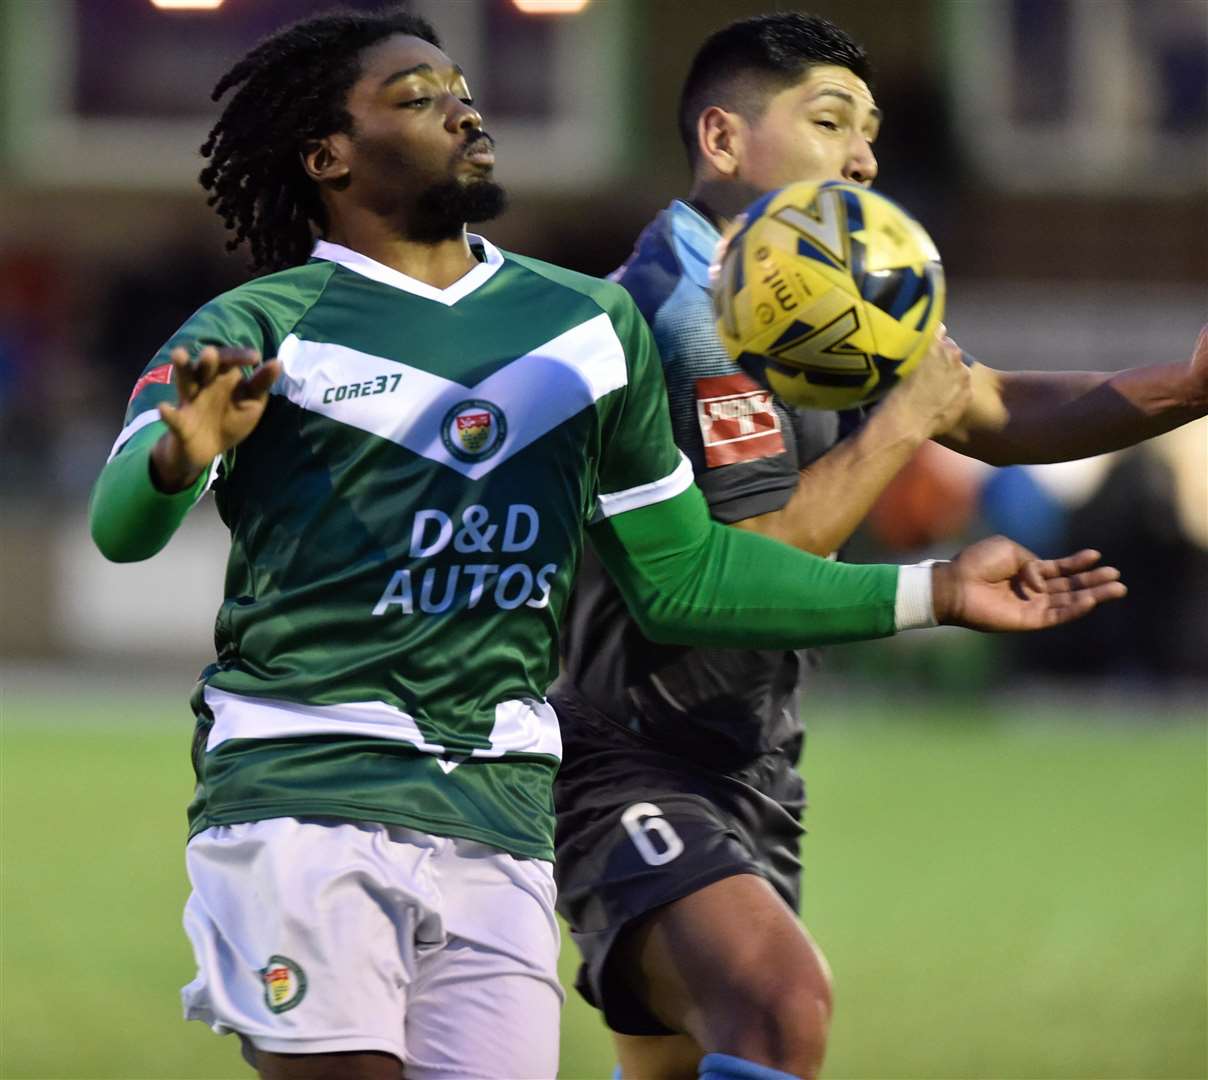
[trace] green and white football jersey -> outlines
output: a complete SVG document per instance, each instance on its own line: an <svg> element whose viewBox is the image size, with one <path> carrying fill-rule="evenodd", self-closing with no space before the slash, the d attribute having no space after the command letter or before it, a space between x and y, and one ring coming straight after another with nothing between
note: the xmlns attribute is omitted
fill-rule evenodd
<svg viewBox="0 0 1208 1080"><path fill-rule="evenodd" d="M283 816L328 816L384 822L476 839L519 855L552 858L552 776L561 754L557 721L543 694L557 672L557 632L589 520L665 500L687 489L693 477L671 436L660 366L649 331L623 288L496 249L472 237L481 263L450 288L438 290L338 245L320 242L310 263L247 283L207 304L164 346L136 385L115 454L153 440L159 402L176 400L167 353L185 342L251 346L282 361L283 369L260 425L216 468L216 503L232 537L223 602L216 621L217 657L196 693L198 792L189 812L192 833L213 825Z"/></svg>

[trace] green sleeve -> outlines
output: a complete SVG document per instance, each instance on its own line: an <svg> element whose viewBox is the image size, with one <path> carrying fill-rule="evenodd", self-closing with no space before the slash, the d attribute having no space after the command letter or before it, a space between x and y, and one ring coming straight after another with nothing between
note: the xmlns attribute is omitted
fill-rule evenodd
<svg viewBox="0 0 1208 1080"><path fill-rule="evenodd" d="M91 533L98 547L108 559L121 562L146 559L161 550L205 488L205 475L190 490L167 496L152 487L148 460L153 444L167 428L158 418L157 407L163 402L176 403L178 399L170 352L178 345L193 349L204 345L252 347L267 359L275 355L282 340L322 292L336 268L332 263L313 264L250 282L217 297L195 312L146 364L129 397L125 417L112 454L94 487L90 508Z"/></svg>
<svg viewBox="0 0 1208 1080"><path fill-rule="evenodd" d="M133 562L151 557L163 548L207 486L208 470L189 488L176 494L164 494L154 487L150 473L150 456L153 446L168 427L158 421L144 427L129 439L103 469L93 489L90 504L90 529L94 541L104 557L115 562Z"/></svg>
<svg viewBox="0 0 1208 1080"><path fill-rule="evenodd" d="M588 535L646 637L658 642L717 647L798 648L888 636L894 633L898 567L889 565L852 565L828 561L752 533L720 525L711 519L700 490L693 485L675 497L609 517L591 526Z"/></svg>

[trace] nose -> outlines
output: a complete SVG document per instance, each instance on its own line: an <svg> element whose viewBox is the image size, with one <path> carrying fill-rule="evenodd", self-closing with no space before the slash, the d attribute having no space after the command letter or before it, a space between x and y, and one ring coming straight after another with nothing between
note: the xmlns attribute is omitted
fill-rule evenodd
<svg viewBox="0 0 1208 1080"><path fill-rule="evenodd" d="M856 134L843 171L844 179L867 186L871 184L877 175L878 169L877 161L871 145L862 135Z"/></svg>
<svg viewBox="0 0 1208 1080"><path fill-rule="evenodd" d="M451 132L461 132L469 130L482 128L482 118L479 112L456 96L450 95L450 106L446 114L446 127Z"/></svg>

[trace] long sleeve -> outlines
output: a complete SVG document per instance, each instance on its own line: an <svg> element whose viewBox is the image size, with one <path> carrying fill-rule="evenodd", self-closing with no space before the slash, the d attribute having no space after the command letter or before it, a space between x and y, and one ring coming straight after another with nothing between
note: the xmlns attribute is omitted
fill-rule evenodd
<svg viewBox="0 0 1208 1080"><path fill-rule="evenodd" d="M90 529L94 541L104 557L116 562L132 562L152 557L164 547L207 486L208 472L204 472L191 487L175 494L164 494L153 486L149 469L151 449L167 427L161 421L144 427L129 439L103 469L94 487L90 502Z"/></svg>
<svg viewBox="0 0 1208 1080"><path fill-rule="evenodd" d="M292 325L312 298L312 290L270 289L262 280L226 293L203 306L180 327L145 366L130 395L122 427L110 457L94 487L90 505L90 522L93 539L104 556L119 563L149 558L162 549L208 485L208 469L191 488L170 496L158 491L151 482L149 460L153 445L168 428L158 417L158 404L177 402L178 392L172 375L171 354L176 346L248 346L271 358L285 329ZM319 271L324 275L313 286L320 289L330 271Z"/></svg>
<svg viewBox="0 0 1208 1080"><path fill-rule="evenodd" d="M603 519L591 527L588 535L645 634L653 640L703 646L797 648L888 636L897 629L899 567L886 565L851 565L828 561L754 535L713 523L698 488L690 487L674 497Z"/></svg>

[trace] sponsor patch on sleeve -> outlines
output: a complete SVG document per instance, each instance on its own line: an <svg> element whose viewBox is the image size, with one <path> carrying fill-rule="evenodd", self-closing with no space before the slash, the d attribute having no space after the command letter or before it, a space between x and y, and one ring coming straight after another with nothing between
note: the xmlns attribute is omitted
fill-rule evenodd
<svg viewBox="0 0 1208 1080"><path fill-rule="evenodd" d="M148 371L137 381L129 398L130 403L149 385L154 384L170 384L172 376L172 364L163 364Z"/></svg>
<svg viewBox="0 0 1208 1080"><path fill-rule="evenodd" d="M778 455L786 451L780 418L774 406L771 392L743 373L699 379L695 383L697 413L704 443L706 464L710 468Z"/></svg>

